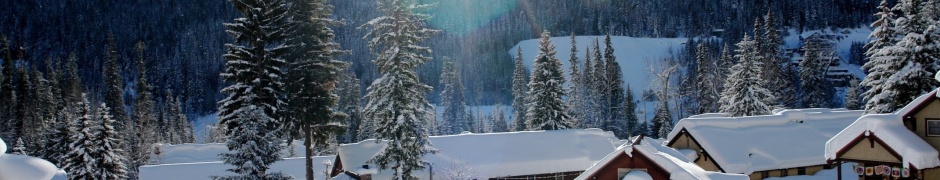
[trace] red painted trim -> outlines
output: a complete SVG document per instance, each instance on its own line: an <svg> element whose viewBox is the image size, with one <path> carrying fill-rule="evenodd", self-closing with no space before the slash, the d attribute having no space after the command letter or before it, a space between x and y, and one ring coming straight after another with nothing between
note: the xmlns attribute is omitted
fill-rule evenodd
<svg viewBox="0 0 940 180"><path fill-rule="evenodd" d="M703 145L696 140L688 131L687 129L683 127L680 131L680 134L677 135L667 143L668 148L669 147L673 147L674 144L678 139L681 135L685 135L689 137L697 146L701 148L703 156L706 160L711 159L711 162L716 165L716 166L721 172L726 173L717 161L712 157L710 155ZM699 157L696 159L701 158L703 157Z"/></svg>

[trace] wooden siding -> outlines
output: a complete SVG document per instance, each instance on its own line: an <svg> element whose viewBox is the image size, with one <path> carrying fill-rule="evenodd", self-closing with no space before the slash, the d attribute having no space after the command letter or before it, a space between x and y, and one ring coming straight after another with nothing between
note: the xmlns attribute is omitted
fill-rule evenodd
<svg viewBox="0 0 940 180"><path fill-rule="evenodd" d="M882 162L901 163L901 161L896 157L887 149L880 143L876 141L871 140L870 137L865 137L857 143L849 148L846 152L839 157L840 159L853 160L858 160L878 162Z"/></svg>
<svg viewBox="0 0 940 180"><path fill-rule="evenodd" d="M595 178L599 180L618 179L618 168L639 169L646 169L647 173L655 180L669 180L670 174L654 162L637 150L632 150L632 158L623 153L618 153L616 157L601 167L597 172L589 176L585 179L593 179Z"/></svg>
<svg viewBox="0 0 940 180"><path fill-rule="evenodd" d="M678 134L669 144L669 147L679 150L682 149L688 149L695 150L698 158L693 160L695 164L707 171L722 172L717 163L714 159L707 155L702 152L704 152L700 145L683 129L683 132Z"/></svg>
<svg viewBox="0 0 940 180"><path fill-rule="evenodd" d="M940 149L940 136L927 136L926 131L927 127L926 122L927 119L940 119L940 100L933 99L928 104L917 112L912 112L916 124L914 125L915 129L915 133L925 141L936 149Z"/></svg>

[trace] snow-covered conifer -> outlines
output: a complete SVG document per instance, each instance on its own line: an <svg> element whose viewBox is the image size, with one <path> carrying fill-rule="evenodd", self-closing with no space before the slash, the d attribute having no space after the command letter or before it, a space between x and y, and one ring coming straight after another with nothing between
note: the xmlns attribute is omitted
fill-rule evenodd
<svg viewBox="0 0 940 180"><path fill-rule="evenodd" d="M651 137L656 138L665 138L672 130L672 119L671 114L669 111L669 107L667 102L662 102L657 109L653 119L652 130L653 133Z"/></svg>
<svg viewBox="0 0 940 180"><path fill-rule="evenodd" d="M764 27L762 29L763 34L755 34L755 36L762 36L761 41L758 41L759 50L763 58L762 78L766 80L765 88L771 90L777 101L771 105L783 107L795 108L798 103L795 94L796 90L790 78L787 78L787 73L781 64L785 62L784 58L780 57L781 47L783 40L777 28L777 21L773 11L768 11L763 23Z"/></svg>
<svg viewBox="0 0 940 180"><path fill-rule="evenodd" d="M859 84L868 91L863 92L862 96L865 101L864 106L866 113L888 113L892 112L899 107L898 102L889 98L893 98L892 91L884 86L889 77L902 68L903 64L894 56L890 54L888 50L894 49L892 46L897 43L897 39L898 33L894 26L895 21L894 14L888 6L887 0L882 0L878 7L879 12L874 15L878 18L871 26L873 30L869 36L870 40L866 45L868 49L865 53L867 61L862 67L868 75Z"/></svg>
<svg viewBox="0 0 940 180"><path fill-rule="evenodd" d="M138 73L134 89L136 96L134 103L134 109L131 124L125 127L130 128L128 141L125 140L127 153L129 176L136 178L138 167L146 164L150 158L152 144L156 142L156 128L157 124L156 116L154 112L154 105L153 96L151 92L151 87L148 82L147 68L144 55L145 47L143 42L139 42L134 46L137 53L137 68Z"/></svg>
<svg viewBox="0 0 940 180"><path fill-rule="evenodd" d="M584 108L585 102L585 98L586 93L583 93L586 89L582 82L581 73L579 66L579 61L577 57L577 52L578 52L575 34L572 32L570 37L571 45L571 51L569 59L569 74L571 78L568 84L568 94L567 103L572 106L569 110L569 114L575 122L574 126L581 126L581 121L585 120L583 116L586 109Z"/></svg>
<svg viewBox="0 0 940 180"><path fill-rule="evenodd" d="M741 42L735 44L738 46L735 57L740 62L732 67L732 73L725 82L723 91L720 100L720 112L735 116L748 116L770 114L773 96L771 92L763 87L765 81L760 78L761 70L761 57L756 49L756 43L749 36L745 35Z"/></svg>
<svg viewBox="0 0 940 180"><path fill-rule="evenodd" d="M526 68L523 63L521 49L517 49L517 54L515 59L512 83L512 88L511 88L514 99L512 104L513 110L514 131L522 131L526 130L526 124L525 126L526 116L526 106L527 102L526 100L528 89L528 85L527 87L528 80L526 77Z"/></svg>
<svg viewBox="0 0 940 180"><path fill-rule="evenodd" d="M70 120L69 131L69 139L70 143L68 153L63 156L64 162L63 169L69 173L69 179L73 180L96 179L100 176L98 162L101 159L93 153L98 152L96 141L99 125L94 119L85 94L83 94L79 97L84 100L78 102L73 106L75 117Z"/></svg>
<svg viewBox="0 0 940 180"><path fill-rule="evenodd" d="M104 103L102 103L97 110L98 112L96 123L99 123L94 140L94 148L97 161L98 172L96 173L100 179L112 180L127 179L127 168L125 164L124 152L123 152L121 135L115 128L116 121L109 113L110 108Z"/></svg>
<svg viewBox="0 0 940 180"><path fill-rule="evenodd" d="M239 175L231 178L262 178L281 177L278 173L266 174L270 164L280 159L278 151L282 148L276 140L282 126L278 121L282 117L279 111L284 105L282 99L284 70L285 62L283 58L291 47L285 44L288 37L289 4L283 0L230 0L236 10L245 17L236 18L235 22L224 24L229 34L234 38L235 42L226 44L228 51L224 56L226 64L221 77L229 85L220 91L228 96L219 102L219 123L230 138L227 142L231 154L223 154L224 163L236 166L232 171Z"/></svg>
<svg viewBox="0 0 940 180"><path fill-rule="evenodd" d="M124 129L124 124L127 124L127 114L124 108L124 79L120 72L120 64L115 42L114 35L110 34L107 39L108 45L107 43L106 59L104 71L104 103L111 104L110 113L116 121L114 125L120 129Z"/></svg>
<svg viewBox="0 0 940 180"><path fill-rule="evenodd" d="M606 96L607 100L605 109L608 109L608 115L603 124L603 130L615 132L618 137L625 138L628 133L626 129L626 123L624 107L622 106L625 100L624 93L625 95L624 83L621 68L614 55L614 50L611 39L611 37L608 33L605 37L605 51L604 55L606 70L605 74L607 77L607 87L608 93Z"/></svg>
<svg viewBox="0 0 940 180"><path fill-rule="evenodd" d="M862 108L862 99L860 99L859 89L860 91L859 81L854 78L849 81L849 86L846 91L845 98L845 108L849 110L858 110Z"/></svg>
<svg viewBox="0 0 940 180"><path fill-rule="evenodd" d="M830 48L829 42L815 35L808 37L802 48L804 53L804 57L800 64L799 74L800 80L800 85L802 93L801 98L802 107L811 108L830 108L834 90L826 77L826 72L832 59L828 58L834 56L834 52Z"/></svg>
<svg viewBox="0 0 940 180"><path fill-rule="evenodd" d="M15 146L11 149L11 153L9 154L22 155L29 155L27 152L25 143L23 142L22 138L17 138L16 143L15 141Z"/></svg>
<svg viewBox="0 0 940 180"><path fill-rule="evenodd" d="M624 114L625 118L627 135L622 137L630 137L635 136L641 134L642 129L639 125L639 120L636 113L636 109L637 105L630 85L627 85L625 92L625 96L623 104L624 110Z"/></svg>
<svg viewBox="0 0 940 180"><path fill-rule="evenodd" d="M492 115L491 114L490 123L491 125L490 132L509 132L509 127L506 121L505 114L502 107L504 107L500 104L498 104L494 107L495 109Z"/></svg>
<svg viewBox="0 0 940 180"><path fill-rule="evenodd" d="M566 95L563 86L565 80L560 61L555 56L555 46L551 43L549 32L545 31L541 34L539 52L535 59L534 66L531 79L529 83L527 119L526 124L529 130L558 130L571 128L571 119L567 114L568 106L562 98Z"/></svg>
<svg viewBox="0 0 940 180"><path fill-rule="evenodd" d="M360 81L353 72L349 70L344 70L339 76L339 82L335 91L339 98L335 108L336 109L348 115L347 120L347 129L344 135L341 136L339 142L342 143L351 143L360 141L359 133L362 131L361 126L364 120L361 115L360 100ZM374 129L370 132L374 133Z"/></svg>
<svg viewBox="0 0 940 180"><path fill-rule="evenodd" d="M696 74L693 91L696 100L698 105L697 110L695 110L695 114L710 113L717 112L718 108L717 100L719 99L720 93L717 81L716 63L709 57L710 51L704 43L699 43L696 52Z"/></svg>
<svg viewBox="0 0 940 180"><path fill-rule="evenodd" d="M426 55L432 52L430 48L419 44L440 31L428 28L425 23L432 16L425 14L419 13L433 6L410 1L392 0L379 0L377 7L383 15L369 21L360 27L370 29L366 35L370 49L377 54L373 62L382 76L374 81L368 89L366 97L369 101L363 111L366 117L375 121L375 131L376 139L383 140L389 145L370 160L382 169L391 169L397 179L416 179L412 172L425 168L426 162L420 158L424 154L437 152L431 146L428 136L428 131L425 126L427 117L434 111L432 107L425 98L426 93L430 91L431 87L421 83L414 69L432 59Z"/></svg>
<svg viewBox="0 0 940 180"><path fill-rule="evenodd" d="M441 76L441 84L443 88L440 95L442 99L441 102L443 110L442 118L442 122L440 126L440 133L443 135L457 134L470 129L468 119L464 119L463 115L466 110L466 108L463 91L464 90L460 75L460 69L447 57L443 57L443 68Z"/></svg>

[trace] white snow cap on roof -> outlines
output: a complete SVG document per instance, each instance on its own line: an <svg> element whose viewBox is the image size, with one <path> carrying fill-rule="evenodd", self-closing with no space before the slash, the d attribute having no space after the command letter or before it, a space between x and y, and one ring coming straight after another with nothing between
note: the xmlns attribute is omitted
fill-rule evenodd
<svg viewBox="0 0 940 180"><path fill-rule="evenodd" d="M732 173L749 174L758 171L818 165L826 164L825 157L821 151L825 146L827 141L861 116L864 111L854 111L842 109L789 109L778 111L771 115L738 117L718 117L688 118L680 120L673 131L669 134L667 139L672 140L684 129L688 132L717 163L724 172ZM797 142L800 146L793 146Z"/></svg>
<svg viewBox="0 0 940 180"><path fill-rule="evenodd" d="M626 174L622 179L623 180L653 180L653 179L649 174L644 171L634 170L636 171L631 171Z"/></svg>
<svg viewBox="0 0 940 180"><path fill-rule="evenodd" d="M903 124L903 116L909 113L922 102L929 100L936 96L938 91L936 90L919 97L897 112L889 114L872 114L863 116L829 140L826 144L825 159L832 160L837 158L837 152L849 145L855 138L861 135L866 136L872 134L883 141L886 145L896 151L901 157L903 167L907 168L910 164L919 169L933 168L940 166L940 159L938 159L938 151L913 132L906 128Z"/></svg>
<svg viewBox="0 0 940 180"><path fill-rule="evenodd" d="M427 154L422 159L431 162L434 169L435 179L449 176L448 171L461 171L464 176L481 179L488 178L561 172L580 171L589 167L595 162L614 150L616 145L621 142L610 132L606 132L599 129L589 129L573 130L537 131L476 134L467 134L443 136L433 136L429 138L433 147L441 151L436 154ZM370 139L357 143L340 145L338 151L344 170L356 173L367 171L375 171L378 167L372 163L366 163L381 151L387 145L383 142ZM372 175L373 179L385 179L390 178L393 172L389 170L382 170ZM428 179L428 171L425 169L412 174L422 179ZM368 170L361 167L368 164Z"/></svg>
<svg viewBox="0 0 940 180"><path fill-rule="evenodd" d="M7 149L5 142L1 139L0 140L0 156L4 155Z"/></svg>
<svg viewBox="0 0 940 180"><path fill-rule="evenodd" d="M670 173L670 179L697 180L744 180L749 179L747 175L706 171L697 165L680 152L672 148L665 146L661 140L645 137L637 143L628 143L621 146L615 151L596 163L584 172L575 180L585 180L595 173L615 158L621 153L631 156L634 150L638 151L648 157L659 166Z"/></svg>
<svg viewBox="0 0 940 180"><path fill-rule="evenodd" d="M212 162L181 163L173 164L148 165L140 167L140 180L202 180L209 179L212 175L219 176L238 175L226 170L234 167L232 165L226 164L220 161ZM295 157L293 158L287 158L274 162L266 172L279 172L301 179L305 177L305 157ZM314 173L315 179L326 179L329 177L322 171L326 170L326 166L322 163L326 160L334 160L336 156L313 156L313 161Z"/></svg>

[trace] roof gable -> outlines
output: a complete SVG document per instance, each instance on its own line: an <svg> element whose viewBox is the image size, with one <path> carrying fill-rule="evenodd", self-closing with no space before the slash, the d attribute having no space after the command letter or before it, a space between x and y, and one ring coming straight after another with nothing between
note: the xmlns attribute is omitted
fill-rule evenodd
<svg viewBox="0 0 940 180"><path fill-rule="evenodd" d="M748 179L746 175L715 172L706 171L687 158L681 153L672 148L663 145L664 143L658 140L640 136L635 139L634 143L628 143L621 146L615 151L596 163L575 180L583 180L591 177L606 165L616 158L623 155L632 156L635 151L639 156L631 158L643 157L654 162L657 167L668 172L670 175L669 179L688 179L692 180L697 179L701 180L716 179Z"/></svg>

